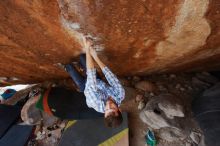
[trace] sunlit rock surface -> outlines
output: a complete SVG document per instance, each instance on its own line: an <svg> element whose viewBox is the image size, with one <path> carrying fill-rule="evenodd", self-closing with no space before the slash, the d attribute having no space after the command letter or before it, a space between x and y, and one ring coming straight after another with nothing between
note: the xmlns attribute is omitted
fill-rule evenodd
<svg viewBox="0 0 220 146"><path fill-rule="evenodd" d="M0 77L14 77L18 79L16 82L26 83L57 79L67 78L69 76L56 65L58 63L68 63L79 55L83 50L81 47L81 37L89 37L93 39L99 55L103 60L116 74L124 76L129 75L143 75L153 73L180 71L211 70L220 69L220 1L202 0L136 0L113 0L109 1L105 0L59 0L55 1L45 0L8 0L6 1L0 1L0 53L1 57L0 64Z"/></svg>

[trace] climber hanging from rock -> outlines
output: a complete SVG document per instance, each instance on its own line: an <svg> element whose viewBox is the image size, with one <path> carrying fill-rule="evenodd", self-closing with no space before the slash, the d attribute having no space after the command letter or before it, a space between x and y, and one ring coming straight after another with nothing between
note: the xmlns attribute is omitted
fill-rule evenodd
<svg viewBox="0 0 220 146"><path fill-rule="evenodd" d="M35 99L28 101L22 110L22 119L27 123L33 124L39 121L41 118L35 120L31 117L34 114L29 114L30 110L33 104L36 104L36 107L47 114L52 115L64 120L76 120L89 119L104 118L104 122L107 127L116 127L120 125L123 121L121 112L119 107L125 95L125 91L119 81L116 77L101 61L97 55L91 44L91 42L84 39L83 42L84 49L86 50L86 54L80 54L80 62L75 62L65 65L60 64L58 65L67 71L77 86L80 92L73 90L67 89L63 87L50 87L44 90L34 97ZM96 70L94 65L93 58L99 66L103 72L108 82L108 84L102 81L100 77L96 75ZM78 71L79 67L88 73L86 78L79 73L82 71ZM38 115L34 115L35 119Z"/></svg>
<svg viewBox="0 0 220 146"><path fill-rule="evenodd" d="M91 41L87 40L84 37L83 41L84 47L86 54L81 54L80 57L80 62L87 74L87 76L85 79L72 65L72 64L65 65L65 70L69 73L71 77L79 88L80 92L84 92L86 98L86 102L88 106L89 107L95 109L97 112L104 113L104 117L105 125L109 127L115 127L121 124L123 120L122 117L121 112L119 108L120 105L125 96L125 92L122 86L117 78L110 70L99 58L95 50L92 46L92 45ZM96 75L96 70L94 65L94 61L96 62L101 69L106 78L108 82L108 84L101 80L101 78Z"/></svg>

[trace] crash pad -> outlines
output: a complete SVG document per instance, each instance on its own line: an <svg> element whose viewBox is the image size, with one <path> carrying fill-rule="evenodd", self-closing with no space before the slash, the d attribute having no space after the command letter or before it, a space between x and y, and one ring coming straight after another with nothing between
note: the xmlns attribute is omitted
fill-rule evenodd
<svg viewBox="0 0 220 146"><path fill-rule="evenodd" d="M2 94L1 95L4 100L6 100L12 97L16 92L16 90L12 89L8 89Z"/></svg>
<svg viewBox="0 0 220 146"><path fill-rule="evenodd" d="M127 113L123 113L123 122L119 127L115 128L113 128L105 127L103 119L83 120L77 120L76 122L66 129L60 140L59 146L93 146L97 145L104 146L113 146L120 145L127 146L129 145L128 138L128 126Z"/></svg>
<svg viewBox="0 0 220 146"><path fill-rule="evenodd" d="M27 142L27 141L30 136L32 132L33 126L25 125L13 125L7 132L0 140L0 146L24 146Z"/></svg>
<svg viewBox="0 0 220 146"><path fill-rule="evenodd" d="M12 125L19 117L20 115L21 108L17 106L13 106L0 104L0 139Z"/></svg>
<svg viewBox="0 0 220 146"><path fill-rule="evenodd" d="M42 93L42 95L36 105L36 107L47 113L52 114L57 117L61 119L73 120L88 119L101 118L105 115L96 111L92 108L89 108L86 103L86 99L84 93L79 92L75 90L66 89L65 87L53 87L49 89L51 90L46 90L46 92Z"/></svg>

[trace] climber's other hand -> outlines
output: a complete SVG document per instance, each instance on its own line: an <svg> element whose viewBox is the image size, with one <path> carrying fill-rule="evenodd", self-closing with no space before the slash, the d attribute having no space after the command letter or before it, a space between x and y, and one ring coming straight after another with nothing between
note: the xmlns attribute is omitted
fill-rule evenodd
<svg viewBox="0 0 220 146"><path fill-rule="evenodd" d="M91 46L89 50L90 52L90 53L94 59L98 57L97 56L96 50L92 47Z"/></svg>

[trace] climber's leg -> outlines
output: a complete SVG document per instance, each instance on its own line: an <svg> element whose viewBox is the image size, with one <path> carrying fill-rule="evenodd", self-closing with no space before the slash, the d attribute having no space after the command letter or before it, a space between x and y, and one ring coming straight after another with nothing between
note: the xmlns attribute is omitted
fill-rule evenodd
<svg viewBox="0 0 220 146"><path fill-rule="evenodd" d="M69 74L80 90L80 92L84 92L86 80L71 64L67 64L69 65L65 65L65 68L66 70Z"/></svg>

